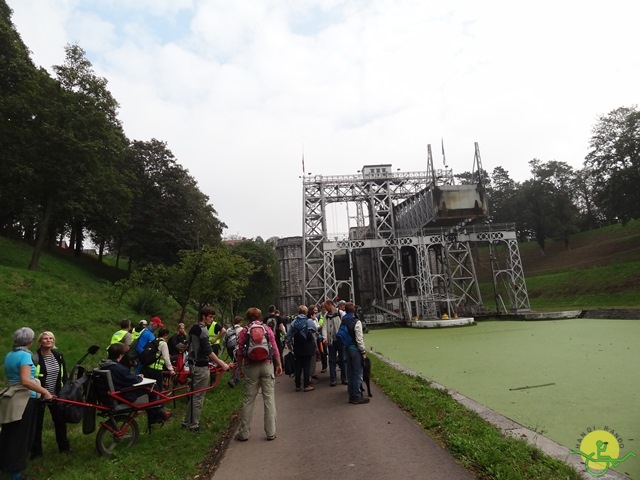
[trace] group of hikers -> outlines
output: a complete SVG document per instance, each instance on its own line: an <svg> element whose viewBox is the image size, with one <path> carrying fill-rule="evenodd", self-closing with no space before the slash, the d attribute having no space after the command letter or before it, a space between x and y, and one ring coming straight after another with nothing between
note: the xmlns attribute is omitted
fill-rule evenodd
<svg viewBox="0 0 640 480"><path fill-rule="evenodd" d="M155 380L154 390L161 391L172 385L169 379L183 378L190 381L190 390L195 393L189 395L182 427L189 431L199 431L204 398L212 380L212 370L234 370L228 385L233 388L241 382L244 387L243 407L236 439L244 442L250 438L252 413L257 395L261 392L264 404L264 430L268 441L276 438L276 420L275 377L282 375L287 348L287 372L293 374L295 391L312 392L317 379L316 364L321 363L321 374L329 370L330 386L348 385L348 403L361 404L370 402L361 392L363 361L366 357L362 321L356 317L356 306L351 302L327 300L320 305L300 306L296 314L286 318L271 304L264 319L260 309L253 307L247 310L244 317L234 316L233 325L226 326L215 320L216 312L213 307L203 307L198 314L198 321L187 330L184 323L180 323L172 335L160 317L142 320L135 326L127 319L121 321L119 330L112 335L107 351L107 358L100 361L99 368L110 372L115 391L127 390L122 397L133 403L145 392L153 401L153 391L130 389L145 378ZM8 386L0 392L0 469L14 480L21 478L28 459L43 456L42 433L45 410L50 409L59 453L72 452L65 421L56 414L55 402L42 402L56 398L65 383L70 380L64 356L56 347L54 334L49 331L42 332L36 340L32 329L24 326L13 333L13 350L5 357L5 370ZM149 424L164 423L172 414L160 406L147 410ZM37 349L34 354L30 350L35 340ZM226 352L229 362L220 359Z"/></svg>

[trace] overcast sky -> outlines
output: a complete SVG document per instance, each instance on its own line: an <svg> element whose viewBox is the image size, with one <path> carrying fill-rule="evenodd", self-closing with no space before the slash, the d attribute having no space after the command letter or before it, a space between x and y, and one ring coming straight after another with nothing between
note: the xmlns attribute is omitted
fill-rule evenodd
<svg viewBox="0 0 640 480"><path fill-rule="evenodd" d="M436 167L442 166L441 142L443 138L447 162L456 174L473 169L474 141L479 143L483 166L489 172L502 165L516 182L530 178L529 160L560 161L580 169L588 149L591 130L599 116L619 107L639 104L640 64L637 33L640 3L629 0L600 2L556 1L518 2L510 1L350 0L6 0L14 11L13 22L37 64L48 69L64 62L64 45L78 42L120 105L120 118L130 140L165 140L180 164L190 172L228 227L224 234L248 237L294 236L302 234L302 155L308 173L328 175L354 174L365 164L390 163L404 171L426 171L426 146L431 143Z"/></svg>

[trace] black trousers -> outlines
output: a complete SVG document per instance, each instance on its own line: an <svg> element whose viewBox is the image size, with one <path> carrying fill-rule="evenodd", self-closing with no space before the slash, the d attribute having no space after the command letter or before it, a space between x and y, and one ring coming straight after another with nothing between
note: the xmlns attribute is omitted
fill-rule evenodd
<svg viewBox="0 0 640 480"><path fill-rule="evenodd" d="M31 448L31 453L34 455L42 455L43 451L42 442L42 436L44 421L45 411L48 407L53 419L55 432L56 441L60 452L68 451L70 448L70 443L67 436L67 424L58 420L56 417L55 409L53 404L40 401L36 411L34 439Z"/></svg>
<svg viewBox="0 0 640 480"><path fill-rule="evenodd" d="M310 384L310 377L311 363L312 357L315 361L315 353L313 356L309 355L295 355L295 369L294 374L295 384L296 388L300 388L301 384L301 377L302 375L303 385L306 389Z"/></svg>
<svg viewBox="0 0 640 480"><path fill-rule="evenodd" d="M27 460L32 444L35 431L35 421L40 399L30 398L25 409L22 419L18 421L2 425L0 433L0 470L7 472L21 472L27 467Z"/></svg>

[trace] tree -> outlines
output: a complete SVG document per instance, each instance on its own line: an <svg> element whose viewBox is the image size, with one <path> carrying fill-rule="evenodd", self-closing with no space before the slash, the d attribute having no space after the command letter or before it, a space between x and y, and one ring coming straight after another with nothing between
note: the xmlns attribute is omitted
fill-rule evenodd
<svg viewBox="0 0 640 480"><path fill-rule="evenodd" d="M30 109L23 131L19 153L16 158L22 176L17 183L22 200L20 221L25 229L37 230L36 240L29 266L30 269L38 269L41 252L47 239L55 239L57 231L70 224L80 232L92 206L105 199L104 172L120 156L121 148L126 144L119 125L115 119L115 109L117 105L106 89L106 80L96 77L92 72L82 50L76 46L67 46L65 64L54 68L59 74L59 79L52 79L42 68L33 75L33 87L25 98Z"/></svg>
<svg viewBox="0 0 640 480"><path fill-rule="evenodd" d="M619 221L625 223L634 218L639 218L640 212L640 190L638 186L640 182L640 112L635 105L629 108L621 107L599 118L598 123L594 126L590 143L590 150L585 160L585 166L588 171L593 182L593 192L597 203L607 221Z"/></svg>
<svg viewBox="0 0 640 480"><path fill-rule="evenodd" d="M0 0L0 169L0 232L17 236L22 235L24 231L23 217L31 208L23 190L34 174L31 163L24 161L24 147L37 141L38 137L33 125L33 116L37 109L39 97L38 92L38 81L42 73L34 66L27 49L11 20L12 11L4 0Z"/></svg>
<svg viewBox="0 0 640 480"><path fill-rule="evenodd" d="M575 178L572 167L563 162L552 161L544 163L537 159L533 159L529 163L534 178L524 182L519 191L517 204L523 232L531 231L544 254L546 238L563 239L568 249L569 236L577 231L577 211L572 196L572 188Z"/></svg>
<svg viewBox="0 0 640 480"><path fill-rule="evenodd" d="M599 208L595 202L595 186L596 176L585 167L577 172L572 187L574 194L574 200L580 214L579 226L581 231L586 231L603 226L606 222L604 217L601 213Z"/></svg>
<svg viewBox="0 0 640 480"><path fill-rule="evenodd" d="M215 209L208 203L209 198L198 189L197 183L177 161L165 142L153 139L147 142L139 141L132 142L129 148L129 161L133 168L134 174L131 187L134 192L131 214L131 228L125 232L123 243L131 258L142 263L172 263L178 260L177 252L181 250L195 250L206 245L214 245L220 242L222 229L226 226L217 218Z"/></svg>
<svg viewBox="0 0 640 480"><path fill-rule="evenodd" d="M516 222L517 218L516 199L519 185L515 181L510 178L508 171L499 166L495 167L491 175L491 181L487 190L490 217L492 222L497 223Z"/></svg>
<svg viewBox="0 0 640 480"><path fill-rule="evenodd" d="M254 266L254 270L246 287L244 296L245 302L240 301L235 305L234 310L241 311L252 306L257 306L264 310L270 304L275 303L279 289L279 262L275 249L275 245L264 241L259 237L255 240L247 240L234 245L230 249L233 254L243 257Z"/></svg>
<svg viewBox="0 0 640 480"><path fill-rule="evenodd" d="M33 216L31 220L37 226L36 241L28 268L34 270L39 268L39 259L55 218L59 222L72 207L69 202L79 200L73 193L87 176L91 166L90 162L82 163L82 143L81 136L76 134L72 125L82 114L75 107L77 103L74 94L62 90L59 83L43 72L39 77L39 107L32 122L34 129L40 136L38 141L25 146L22 159L32 173L24 186L25 197L29 200Z"/></svg>
<svg viewBox="0 0 640 480"><path fill-rule="evenodd" d="M107 79L96 75L83 49L76 44L65 46L66 55L65 64L53 67L63 91L73 94L78 103L76 110L82 114L71 119L74 130L83 142L81 154L83 164L87 163L94 166L94 170L81 181L74 184L74 190L70 193L75 195L75 200L68 205L74 234L77 254L82 250L83 233L85 228L93 229L93 237L102 244L117 227L119 217L124 216L131 198L131 194L124 180L128 170L124 155L128 142L117 115L119 105L107 88ZM81 165L75 165L76 170L81 170ZM81 123L73 120L81 119Z"/></svg>
<svg viewBox="0 0 640 480"><path fill-rule="evenodd" d="M254 267L244 258L231 254L225 246L205 246L197 250L183 250L178 253L179 261L172 265L148 264L132 273L128 279L117 282L122 294L134 288L142 287L160 290L173 299L181 307L180 321L183 321L189 306L199 309L206 305L216 305L222 312L244 296L247 284Z"/></svg>
<svg viewBox="0 0 640 480"><path fill-rule="evenodd" d="M486 188L490 183L491 179L487 171L482 170L480 176L477 171L471 172L466 171L459 174L453 176L458 180L458 184L463 185L472 185L477 184L480 179L482 183Z"/></svg>

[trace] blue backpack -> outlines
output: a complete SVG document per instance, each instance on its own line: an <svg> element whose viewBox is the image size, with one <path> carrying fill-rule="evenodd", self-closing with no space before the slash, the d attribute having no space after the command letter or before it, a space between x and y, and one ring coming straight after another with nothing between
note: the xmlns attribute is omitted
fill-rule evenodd
<svg viewBox="0 0 640 480"><path fill-rule="evenodd" d="M340 326L336 335L335 345L339 347L347 347L354 342L354 341L351 335L348 326L353 322L346 323L343 321ZM349 320L355 321L355 319L351 319Z"/></svg>

